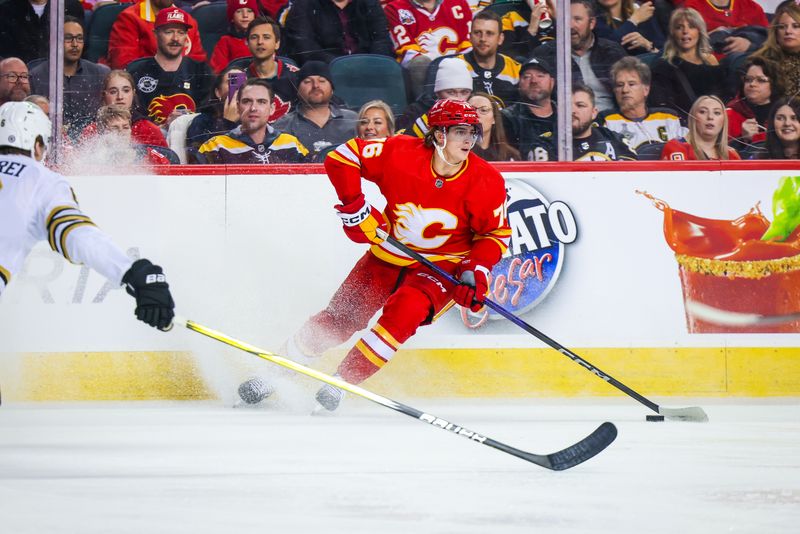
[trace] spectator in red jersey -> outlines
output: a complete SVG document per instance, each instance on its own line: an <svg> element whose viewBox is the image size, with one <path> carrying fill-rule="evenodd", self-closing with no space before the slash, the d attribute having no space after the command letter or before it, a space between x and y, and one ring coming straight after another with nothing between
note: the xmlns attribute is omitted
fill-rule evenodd
<svg viewBox="0 0 800 534"><path fill-rule="evenodd" d="M170 161L167 148L136 143L132 136L131 117L130 111L123 106L117 105L110 106L102 106L97 112L97 133L104 138L104 148L109 148L114 151L113 160L115 164L135 163L157 165L170 165Z"/></svg>
<svg viewBox="0 0 800 534"><path fill-rule="evenodd" d="M392 0L385 8L396 56L401 65L409 71L413 99L418 98L423 91L428 67L433 60L439 57L471 51L469 39L469 28L472 18L471 9L466 0Z"/></svg>
<svg viewBox="0 0 800 534"><path fill-rule="evenodd" d="M277 20L284 8L290 2L287 0L258 0L261 13L270 17Z"/></svg>
<svg viewBox="0 0 800 534"><path fill-rule="evenodd" d="M674 138L666 143L662 152L661 160L737 160L741 159L737 151L728 146L727 117L723 102L716 96L705 95L700 97L696 100L689 113L687 141L682 142Z"/></svg>
<svg viewBox="0 0 800 534"><path fill-rule="evenodd" d="M294 0L284 23L285 39L291 56L301 65L310 60L329 62L337 57L352 54L374 54L392 57L394 53L387 26L386 18L378 0Z"/></svg>
<svg viewBox="0 0 800 534"><path fill-rule="evenodd" d="M800 94L800 7L792 1L787 1L779 5L772 20L767 39L763 47L753 54L753 57L760 57L772 61L778 66L779 76L786 96L795 96Z"/></svg>
<svg viewBox="0 0 800 534"><path fill-rule="evenodd" d="M751 57L745 62L739 90L739 96L729 102L726 111L728 116L729 128L728 133L731 144L737 151L741 151L750 144L765 140L768 120L772 103L784 93L778 78L777 68L773 63L758 57Z"/></svg>
<svg viewBox="0 0 800 534"><path fill-rule="evenodd" d="M210 66L215 73L219 73L229 65L235 59L250 56L250 50L247 43L247 29L249 25L255 18L258 9L256 0L227 0L227 16L230 23L229 33L221 37L214 48L210 62Z"/></svg>
<svg viewBox="0 0 800 534"><path fill-rule="evenodd" d="M167 142L159 127L149 120L142 112L135 93L133 76L124 70L112 70L105 78L103 85L102 98L102 104L106 106L121 106L130 111L132 116L131 134L134 141L140 144L167 147ZM83 130L81 137L87 139L97 134L97 126L94 121Z"/></svg>
<svg viewBox="0 0 800 534"><path fill-rule="evenodd" d="M682 119L686 120L689 110L699 95L713 95L720 96L724 95L726 73L712 53L710 42L703 19L696 10L680 8L674 11L670 21L670 30L665 46L663 56L656 61L652 67L652 83L649 101L651 105L671 108L679 113Z"/></svg>
<svg viewBox="0 0 800 534"><path fill-rule="evenodd" d="M701 15L705 22L713 43L719 43L715 48L715 52L725 55L753 51L763 44L769 22L762 7L755 0L686 0L682 7L695 9Z"/></svg>
<svg viewBox="0 0 800 534"><path fill-rule="evenodd" d="M109 46L107 62L112 69L124 69L132 61L140 58L155 56L157 45L154 30L156 18L160 11L172 7L173 0L142 0L121 12L113 25L109 39ZM187 13L187 23L191 25L183 54L196 61L204 63L207 59L207 55L203 49L196 21Z"/></svg>

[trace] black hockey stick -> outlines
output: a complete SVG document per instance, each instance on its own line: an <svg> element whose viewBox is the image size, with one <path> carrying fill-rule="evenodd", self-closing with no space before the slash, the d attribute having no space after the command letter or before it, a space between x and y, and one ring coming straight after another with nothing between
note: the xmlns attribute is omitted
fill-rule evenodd
<svg viewBox="0 0 800 534"><path fill-rule="evenodd" d="M510 446L462 427L456 424L371 392L332 376L320 372L273 353L248 344L187 319L176 316L173 322L186 328L281 366L329 384L426 423L499 450L548 469L558 471L568 469L588 460L602 451L613 442L617 435L617 429L611 422L605 422L584 439L560 451L545 455L530 453Z"/></svg>
<svg viewBox="0 0 800 534"><path fill-rule="evenodd" d="M670 419L687 421L702 422L708 421L708 417L701 407L673 408L663 407L648 399L593 365L556 341L552 339L498 304L487 298L484 304L535 337L580 365L592 373L638 401L657 413ZM450 282L455 284L459 283L455 277L432 262L396 239L380 228L376 230L380 237L407 255L430 269Z"/></svg>

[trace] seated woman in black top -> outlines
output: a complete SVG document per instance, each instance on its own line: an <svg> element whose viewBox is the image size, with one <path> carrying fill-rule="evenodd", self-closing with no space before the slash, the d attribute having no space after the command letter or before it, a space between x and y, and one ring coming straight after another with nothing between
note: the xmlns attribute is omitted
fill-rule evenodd
<svg viewBox="0 0 800 534"><path fill-rule="evenodd" d="M800 99L789 97L782 97L775 102L772 109L767 123L768 129L765 143L757 143L754 148L744 155L747 159L800 159Z"/></svg>
<svg viewBox="0 0 800 534"><path fill-rule="evenodd" d="M674 11L670 19L670 31L666 41L663 56L656 61L652 68L652 82L649 102L653 106L666 106L678 111L684 121L692 105L698 96L703 95L723 96L726 73L712 53L705 22L696 10L689 8L679 8Z"/></svg>

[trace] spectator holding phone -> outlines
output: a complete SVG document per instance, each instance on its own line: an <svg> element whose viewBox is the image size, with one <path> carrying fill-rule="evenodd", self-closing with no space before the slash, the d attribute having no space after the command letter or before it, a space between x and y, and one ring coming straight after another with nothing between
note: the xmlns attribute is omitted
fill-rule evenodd
<svg viewBox="0 0 800 534"><path fill-rule="evenodd" d="M198 162L214 164L241 164L304 163L308 161L308 151L295 136L275 130L268 122L271 113L272 97L272 89L267 81L251 77L239 90L235 96L240 116L240 125L227 133L213 137L199 148Z"/></svg>
<svg viewBox="0 0 800 534"><path fill-rule="evenodd" d="M258 12L257 0L227 0L227 17L230 24L228 33L220 37L213 51L210 62L210 66L215 73L219 73L229 65L233 60L251 55L246 38L248 25L254 20Z"/></svg>
<svg viewBox="0 0 800 534"><path fill-rule="evenodd" d="M652 88L649 101L653 105L671 108L677 111L683 120L687 119L690 109L699 95L713 95L720 96L724 95L726 73L712 53L710 42L705 23L697 11L690 8L679 8L674 11L670 19L670 29L662 57L657 60L652 67Z"/></svg>
<svg viewBox="0 0 800 534"><path fill-rule="evenodd" d="M638 5L632 0L598 0L598 13L595 34L599 37L620 43L631 55L636 55L659 52L663 47L665 38L654 16L655 12L655 7L652 1L647 0Z"/></svg>
<svg viewBox="0 0 800 534"><path fill-rule="evenodd" d="M662 160L737 160L741 159L736 150L728 146L727 118L724 105L720 99L715 96L706 95L698 98L690 110L688 122L688 132L685 143L673 138L664 146L661 157Z"/></svg>
<svg viewBox="0 0 800 534"><path fill-rule="evenodd" d="M759 57L751 57L746 61L741 78L738 96L729 102L726 110L728 117L730 142L733 147L741 151L749 145L766 139L767 124L773 102L782 95L783 91L778 78L777 67L771 62Z"/></svg>
<svg viewBox="0 0 800 534"><path fill-rule="evenodd" d="M213 90L207 101L199 108L199 112L189 125L186 133L187 149L191 152L196 152L202 144L217 135L223 134L235 128L240 119L240 115L236 98L236 93L246 80L246 73L242 70L235 67L227 67L215 79Z"/></svg>

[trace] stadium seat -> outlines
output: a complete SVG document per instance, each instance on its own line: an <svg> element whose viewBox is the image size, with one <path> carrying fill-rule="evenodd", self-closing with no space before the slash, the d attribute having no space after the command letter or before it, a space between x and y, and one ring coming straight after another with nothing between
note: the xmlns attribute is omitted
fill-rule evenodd
<svg viewBox="0 0 800 534"><path fill-rule="evenodd" d="M228 32L230 23L227 18L227 2L219 2L200 6L194 9L191 14L197 22L198 30L200 34L202 45L208 56L210 58L216 45L220 38Z"/></svg>
<svg viewBox="0 0 800 534"><path fill-rule="evenodd" d="M330 64L336 96L344 100L349 108L357 110L365 103L371 100L380 99L387 103L396 115L402 112L407 104L407 95L405 81L401 66L392 58L380 55L364 54L354 54L335 58Z"/></svg>
<svg viewBox="0 0 800 534"><path fill-rule="evenodd" d="M121 11L131 6L128 2L121 4L109 4L103 5L94 10L88 27L85 57L90 61L96 62L101 58L107 56L109 38L112 26Z"/></svg>
<svg viewBox="0 0 800 534"><path fill-rule="evenodd" d="M664 147L665 143L651 143L639 145L636 150L637 160L659 160Z"/></svg>
<svg viewBox="0 0 800 534"><path fill-rule="evenodd" d="M30 71L35 67L43 62L48 60L50 58L36 58L31 60L27 63L27 67L29 71ZM2 1L0 1L1 5Z"/></svg>

